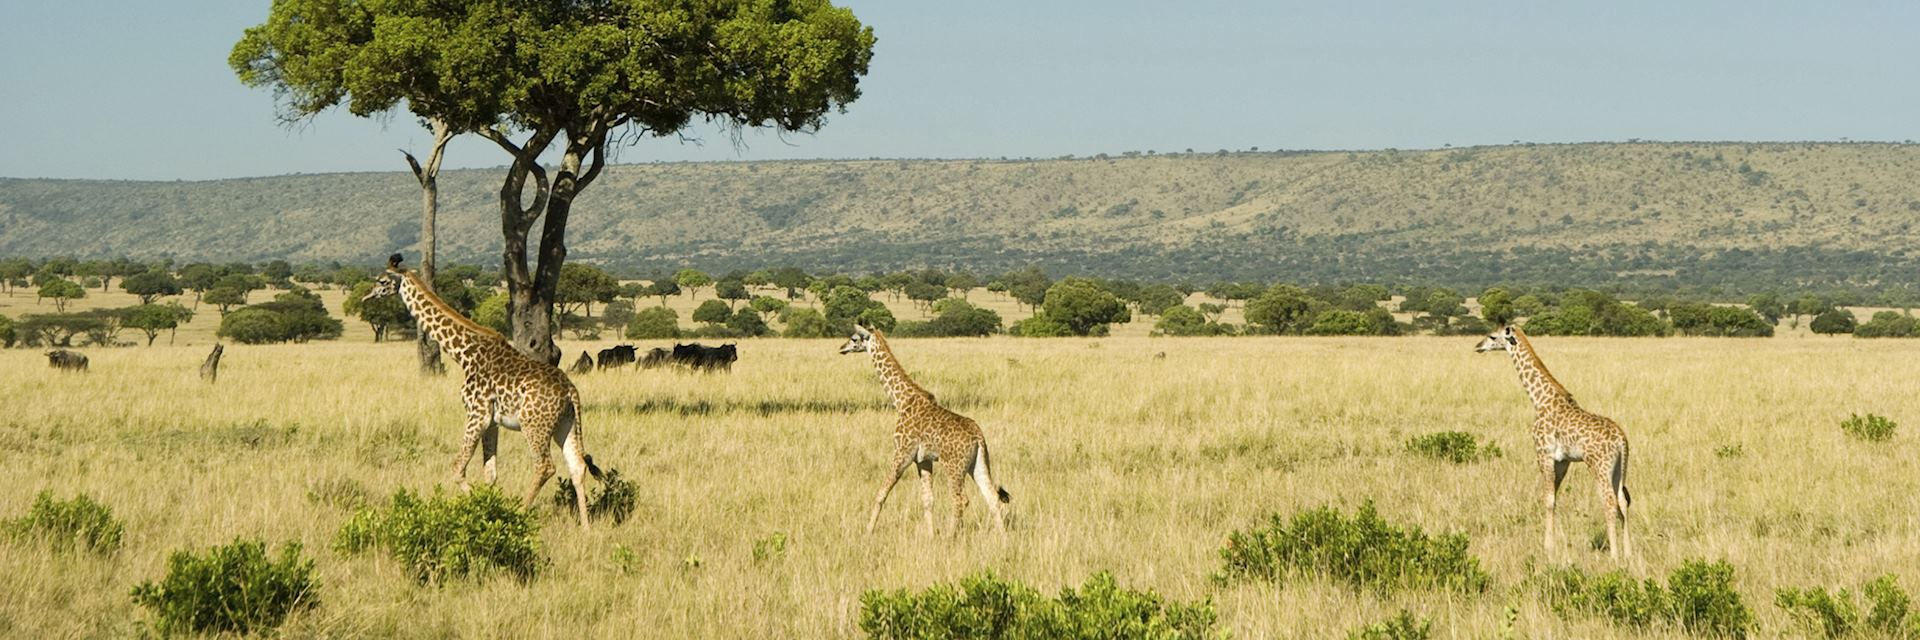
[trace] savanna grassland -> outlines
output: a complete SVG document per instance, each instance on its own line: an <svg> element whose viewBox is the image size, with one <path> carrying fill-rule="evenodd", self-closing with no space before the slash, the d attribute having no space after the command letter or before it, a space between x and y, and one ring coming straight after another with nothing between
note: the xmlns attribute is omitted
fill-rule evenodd
<svg viewBox="0 0 1920 640"><path fill-rule="evenodd" d="M44 488L63 498L83 491L106 504L126 523L125 545L111 557L0 541L0 635L23 637L123 636L138 633L147 614L130 603L129 588L163 573L167 553L249 537L302 542L318 567L321 607L289 620L286 635L348 637L837 637L854 636L864 589L919 588L988 569L1050 592L1110 569L1123 584L1182 600L1213 599L1223 626L1241 637L1327 637L1406 608L1434 619L1437 637L1492 638L1510 624L1518 638L1669 637L1678 630L1627 631L1597 618L1560 618L1540 599L1535 580L1546 567L1527 427L1532 412L1504 356L1472 353L1473 338L960 339L893 341L902 362L949 407L978 419L993 446L995 475L1014 494L1010 534L994 537L976 496L957 540L921 538L913 480L898 486L873 536L861 530L887 454L893 413L864 358L835 356L836 340L748 340L731 375L625 370L579 376L589 451L642 487L636 516L583 534L565 512L542 503L544 567L529 585L502 576L418 587L401 566L381 555L343 555L330 547L349 511L308 497L355 485L376 501L398 489L450 488L448 469L461 421L457 377L419 378L409 343L370 344L363 334L338 343L230 348L217 386L194 375L206 345L95 350L90 373L52 373L38 351L0 350L0 387L9 390L0 421L0 516L14 517ZM1619 420L1633 437L1634 576L1661 577L1688 558L1727 559L1764 638L1796 633L1792 620L1770 604L1775 587L1850 586L1891 571L1920 586L1920 526L1913 426L1885 444L1850 440L1837 425L1852 412L1873 412L1910 426L1919 420L1920 343L1845 339L1541 339L1534 343L1583 406ZM1371 499L1388 520L1464 535L1494 581L1487 593L1411 592L1385 597L1320 580L1220 586L1208 581L1227 533L1322 504L1351 509ZM1590 540L1602 528L1591 478L1577 467L1562 490L1560 561L1599 572L1613 567ZM1509 452L1491 461L1456 466L1407 454L1408 437L1447 429L1471 432ZM503 435L500 485L516 496L530 477L523 439ZM755 560L754 544L781 534L787 550ZM566 342L568 354L604 345Z"/></svg>

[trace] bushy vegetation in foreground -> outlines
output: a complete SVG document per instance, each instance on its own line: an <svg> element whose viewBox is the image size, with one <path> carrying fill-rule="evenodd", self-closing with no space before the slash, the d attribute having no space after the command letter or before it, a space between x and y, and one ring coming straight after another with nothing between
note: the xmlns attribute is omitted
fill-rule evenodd
<svg viewBox="0 0 1920 640"><path fill-rule="evenodd" d="M1029 586L985 573L965 578L957 585L935 585L921 591L868 591L861 596L859 628L871 637L889 639L1193 639L1215 637L1216 616L1211 601L1192 603L1168 602L1153 592L1121 588L1113 576L1103 571L1091 577L1081 589L1065 588L1058 597L1050 598Z"/></svg>

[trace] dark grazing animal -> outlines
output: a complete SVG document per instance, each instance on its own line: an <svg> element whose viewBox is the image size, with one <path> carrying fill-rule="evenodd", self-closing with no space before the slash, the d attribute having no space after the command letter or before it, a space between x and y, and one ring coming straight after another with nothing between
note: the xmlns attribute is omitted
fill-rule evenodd
<svg viewBox="0 0 1920 640"><path fill-rule="evenodd" d="M217 381L219 363L224 351L224 345L220 344L216 344L209 355L205 360L200 369L200 377L209 383L213 383Z"/></svg>
<svg viewBox="0 0 1920 640"><path fill-rule="evenodd" d="M52 368L75 371L87 371L89 362L87 357L77 352L63 349L45 352L49 360L49 364Z"/></svg>
<svg viewBox="0 0 1920 640"><path fill-rule="evenodd" d="M602 350L598 355L598 367L602 370L621 367L636 362L637 349L632 345L618 345L611 348Z"/></svg>
<svg viewBox="0 0 1920 640"><path fill-rule="evenodd" d="M717 347L708 347L695 343L693 344L676 344L669 358L673 363L689 367L699 371L711 371L717 369L730 371L732 363L738 360L736 344L728 344Z"/></svg>
<svg viewBox="0 0 1920 640"><path fill-rule="evenodd" d="M594 369L595 363L591 355L584 351L569 370L570 373L577 374L585 374L590 372Z"/></svg>
<svg viewBox="0 0 1920 640"><path fill-rule="evenodd" d="M668 364L671 360L672 352L665 348L653 348L647 352L645 356L641 357L639 361L639 366L646 369L653 369Z"/></svg>

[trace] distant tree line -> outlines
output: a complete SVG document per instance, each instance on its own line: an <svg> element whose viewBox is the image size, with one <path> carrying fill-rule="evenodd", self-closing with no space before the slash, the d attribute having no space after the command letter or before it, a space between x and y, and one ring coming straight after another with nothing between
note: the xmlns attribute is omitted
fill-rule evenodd
<svg viewBox="0 0 1920 640"><path fill-rule="evenodd" d="M689 267L628 278L594 265L577 262L563 266L557 287L555 332L591 341L610 334L630 339L786 337L817 338L844 335L857 323L905 337L1014 336L1107 336L1113 325L1150 320L1154 336L1278 335L1470 335L1516 321L1534 335L1766 337L1782 322L1825 334L1851 333L1863 337L1920 337L1909 299L1889 290L1873 296L1854 290L1757 293L1735 302L1669 293L1630 296L1623 291L1508 284L1478 289L1470 311L1467 292L1439 285L1366 283L1339 285L1220 281L1203 285L1070 276L1056 281L1037 265L985 276L962 270L922 269L864 274L813 274L794 267L730 271L715 275ZM10 346L116 345L122 330L138 330L149 343L193 318L203 302L220 313L219 336L247 344L337 339L343 328L311 290L332 287L347 292L344 314L370 326L377 341L413 338L413 320L396 297L361 302L378 270L351 264L193 263L0 258L0 281L9 297L29 289L55 312L0 319L0 336ZM454 309L505 333L508 299L496 272L475 265L450 264L435 273L435 289ZM131 307L68 313L65 305L116 278L121 288L142 301ZM981 288L1007 296L1031 316L1012 323L967 298ZM927 315L927 320L898 320L879 297L912 304ZM666 302L678 296L699 302L685 323ZM1845 306L1892 306L1862 324ZM1240 309L1240 325L1223 319L1230 308ZM1204 293L1216 302L1187 303L1195 293Z"/></svg>

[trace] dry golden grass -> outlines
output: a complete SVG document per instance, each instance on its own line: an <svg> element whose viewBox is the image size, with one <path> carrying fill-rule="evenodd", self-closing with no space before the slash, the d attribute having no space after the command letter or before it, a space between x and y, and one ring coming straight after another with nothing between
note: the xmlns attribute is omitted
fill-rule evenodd
<svg viewBox="0 0 1920 640"><path fill-rule="evenodd" d="M205 345L92 351L88 374L52 373L36 350L1 350L0 517L22 514L36 492L89 493L126 521L126 546L107 558L0 540L0 637L128 636L146 616L126 596L132 585L160 576L168 553L249 536L304 542L322 580L321 607L288 623L292 637L840 637L857 635L858 595L867 588L917 588L985 569L1053 591L1104 568L1127 584L1181 599L1214 598L1224 625L1241 637L1325 637L1405 607L1435 619L1439 638L1495 637L1513 607L1517 637L1661 637L1553 615L1526 582L1544 567L1525 398L1503 357L1471 353L1472 338L1328 339L1299 338L1036 340L895 340L903 363L947 405L980 421L994 447L996 475L1014 495L1010 535L992 536L977 496L957 540L921 538L912 479L897 489L874 536L861 531L887 452L892 413L865 360L833 355L838 341L749 340L730 376L630 370L580 376L589 451L642 488L636 517L583 534L563 511L542 506L548 567L528 586L504 578L420 588L389 558L336 554L329 545L348 512L308 501L309 486L349 478L376 495L449 486L447 466L459 433L458 377L417 378L408 344L367 344L364 337L338 343L230 348L217 387L195 377ZM1687 557L1729 558L1766 637L1794 630L1771 602L1775 586L1851 585L1889 570L1920 587L1920 521L1912 514L1920 341L1537 338L1543 356L1586 407L1619 420L1633 437L1635 574L1661 577ZM1372 499L1388 519L1468 534L1496 584L1483 596L1413 593L1384 599L1324 582L1218 587L1209 584L1225 534L1276 513ZM1601 527L1591 478L1577 469L1562 492L1563 561L1599 571L1612 566L1588 541ZM1510 455L1470 467L1436 464L1402 452L1410 435L1460 429L1491 439ZM1891 444L1852 442L1837 427L1846 414L1869 410L1908 426ZM529 478L525 441L510 432L502 439L501 484L514 496ZM756 563L753 543L778 531L790 538L786 556ZM1743 457L1716 457L1724 445L1742 446ZM569 353L606 344L567 343Z"/></svg>

